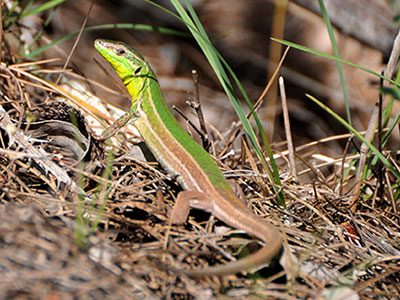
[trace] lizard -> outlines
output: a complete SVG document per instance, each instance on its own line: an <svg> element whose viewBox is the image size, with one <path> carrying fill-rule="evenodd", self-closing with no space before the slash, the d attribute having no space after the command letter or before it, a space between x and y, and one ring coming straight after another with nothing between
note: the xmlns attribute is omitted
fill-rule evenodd
<svg viewBox="0 0 400 300"><path fill-rule="evenodd" d="M173 224L181 224L186 222L190 208L200 209L210 213L228 225L241 230L263 241L265 245L256 252L238 260L224 264L215 265L199 269L186 269L178 270L192 277L222 275L242 272L267 263L274 259L279 254L282 247L282 238L279 230L269 222L262 218L255 215L245 203L237 197L216 163L210 156L180 125L168 108L156 77L150 65L141 54L123 42L97 39L94 44L96 49L100 54L114 69L124 84L131 98L131 108L102 134L104 139L110 137L120 128L130 122L136 127L145 143L162 167L177 180L183 189L178 195L171 216Z"/></svg>

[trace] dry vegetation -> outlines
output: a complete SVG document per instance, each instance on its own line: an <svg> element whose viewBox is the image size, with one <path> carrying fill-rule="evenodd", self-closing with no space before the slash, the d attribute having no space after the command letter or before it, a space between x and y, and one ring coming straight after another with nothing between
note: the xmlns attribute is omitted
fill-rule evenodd
<svg viewBox="0 0 400 300"><path fill-rule="evenodd" d="M148 53L168 97L181 106L192 87L189 74L192 68L199 68L200 94L213 145L211 152L226 175L239 185L249 206L258 215L269 219L279 228L284 238L284 250L279 261L254 273L246 273L215 278L194 279L172 272L172 268L194 268L225 263L254 248L256 241L201 211L192 211L185 226L171 226L168 214L181 187L156 164L143 162L129 149L134 148L131 130L125 127L109 146L97 140L88 117L98 118L98 111L94 111L69 89L81 74L85 74L81 80L89 97L92 92L104 100L109 100L114 94L91 80L110 77L90 59L95 55L90 48L77 48L72 65L76 71L66 70L57 62L36 60L28 64L19 53L24 44L21 35L30 26L17 23L3 34L2 63L0 70L1 105L0 110L0 220L0 297L4 299L190 299L231 298L290 299L397 299L400 294L399 210L396 178L379 164L360 185L361 189L355 195L356 169L350 163L358 158L359 141L343 131L331 117L315 108L301 96L307 87L290 80L286 86L296 153L297 176L293 177L287 160L286 143L275 143L274 150L278 158L287 208L277 205L271 183L245 138L239 138L233 143L228 142L238 126L230 125L233 115L218 99L224 98L202 56L191 41L148 33L138 33L138 39L148 41L139 47L144 54ZM225 25L242 33L243 39L228 35L217 42L230 61L237 59L234 65L253 99L260 95L266 80L261 49L267 49L268 43L259 42L262 35L257 26L248 21L272 8L262 1L255 1L259 6L232 5L229 12L218 6L218 1L204 1L197 9L215 37L225 32L218 14L234 16ZM62 35L64 30L79 29L89 4L83 1L79 8L72 3L60 7L57 11L61 19L52 21L53 35ZM117 8L109 4L108 11L100 5L94 7L88 26L96 24L93 20L103 17L103 23L116 22ZM364 106L352 110L356 129L364 129L369 112ZM131 40L125 30L107 34L83 35L83 45L91 45L95 35ZM138 6L143 20L149 20L154 8ZM275 140L280 141L284 134L279 122L280 112L276 117ZM68 47L62 44L46 53L47 58L58 57L57 52ZM327 93L324 97L343 113L335 95ZM395 151L384 153L397 170ZM304 56L294 51L284 72L289 72L296 55ZM320 71L324 76L318 84L332 90L323 80L333 75ZM370 79L362 82L374 91L371 98L375 99L377 94ZM307 75L318 77L318 61L315 66ZM378 55L377 62L383 56L371 48L367 55ZM260 116L265 124L271 122L271 115ZM69 79L56 83L58 74L63 74ZM353 94L361 87L349 84ZM162 26L171 25L172 21L168 19ZM366 165L371 165L372 157L368 157ZM387 147L397 142L393 137ZM241 11L246 11L246 15L239 17ZM269 109L266 104L261 111Z"/></svg>

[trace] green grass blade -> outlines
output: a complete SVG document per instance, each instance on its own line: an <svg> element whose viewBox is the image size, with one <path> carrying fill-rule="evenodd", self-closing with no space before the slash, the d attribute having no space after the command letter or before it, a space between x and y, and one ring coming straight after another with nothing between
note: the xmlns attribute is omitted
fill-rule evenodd
<svg viewBox="0 0 400 300"><path fill-rule="evenodd" d="M340 57L336 41L331 23L323 1L324 0L318 0L322 15L326 25L331 42L333 51L335 57L340 58ZM345 108L347 116L347 120L350 125L352 124L351 119L350 107L348 95L345 83L344 75L342 66L340 62L336 61L337 66L341 84L344 100L345 104Z"/></svg>
<svg viewBox="0 0 400 300"><path fill-rule="evenodd" d="M326 111L337 120L344 126L359 139L368 146L368 147L379 159L393 174L399 181L400 179L400 174L386 158L379 151L375 146L373 146L371 142L366 140L362 135L347 122L327 106L318 100L314 97L308 94L306 94L307 97Z"/></svg>
<svg viewBox="0 0 400 300"><path fill-rule="evenodd" d="M55 9L51 9L43 25L34 36L32 41L28 47L28 51L24 51L24 53L30 53L33 45L35 45L37 41L42 35L45 31L45 29L50 23L53 18L56 14L56 10Z"/></svg>
<svg viewBox="0 0 400 300"><path fill-rule="evenodd" d="M49 1L29 11L25 12L20 15L20 19L23 18L27 17L31 15L39 13L43 11L45 11L61 4L67 0L51 0L53 1Z"/></svg>
<svg viewBox="0 0 400 300"><path fill-rule="evenodd" d="M340 58L330 55L326 53L315 50L295 43L279 39L273 38L271 38L272 40L283 44L302 51L317 55L321 57L327 58L330 59L343 63L361 70L378 77L383 79L395 85L400 87L400 84L397 82L378 73L366 68L359 65Z"/></svg>
<svg viewBox="0 0 400 300"><path fill-rule="evenodd" d="M14 1L11 6L9 10L5 10L5 12L3 16L3 20L5 20L11 16L20 3L20 1Z"/></svg>
<svg viewBox="0 0 400 300"><path fill-rule="evenodd" d="M25 12L31 8L35 1L33 0L29 0L26 4L25 3L23 7L19 6L21 4L19 3L18 4L18 5L21 9L21 10L18 14L17 19L23 18L22 17L22 16ZM17 1L15 2L19 2L19 1Z"/></svg>
<svg viewBox="0 0 400 300"><path fill-rule="evenodd" d="M128 29L149 31L158 32L158 33L174 35L182 37L190 37L190 35L186 33L180 31L167 28L163 27L158 27L150 25L143 24L121 23L115 24L107 24L92 26L85 28L84 31L85 32L100 30L121 29ZM55 40L50 43L36 49L30 52L26 57L32 60L36 58L36 56L50 48L55 46L65 41L78 35L80 31L78 30Z"/></svg>
<svg viewBox="0 0 400 300"><path fill-rule="evenodd" d="M394 97L391 97L390 100L386 106L384 112L384 126L386 127L391 117L391 115L393 107L395 101ZM396 82L400 83L400 70L398 70L396 76ZM399 90L398 86L393 86L392 88L397 92L395 92L396 94Z"/></svg>

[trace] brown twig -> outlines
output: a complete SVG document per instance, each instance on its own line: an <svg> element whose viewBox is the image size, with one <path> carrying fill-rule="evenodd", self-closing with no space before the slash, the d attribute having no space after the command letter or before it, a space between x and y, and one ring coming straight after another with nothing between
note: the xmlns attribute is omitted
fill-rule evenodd
<svg viewBox="0 0 400 300"><path fill-rule="evenodd" d="M87 13L81 27L78 35L69 54L65 63L62 69L62 71L65 71L67 67L78 44L82 35L83 31L86 26L89 16L95 1L93 0L90 5ZM59 85L58 84L61 79L63 75L63 72L61 72L55 82L55 85Z"/></svg>
<svg viewBox="0 0 400 300"><path fill-rule="evenodd" d="M254 110L256 111L261 104L265 96L270 89L276 77L277 77L282 65L285 58L290 48L291 47L287 47L284 52L281 59L278 64L275 71L271 77L270 80L263 91L254 105ZM242 133L243 129L243 125L241 123L240 125L236 132L231 138L221 153L225 153L231 146L238 136ZM247 119L250 120L251 114L252 116L251 112L247 114Z"/></svg>
<svg viewBox="0 0 400 300"><path fill-rule="evenodd" d="M179 108L174 105L172 108L173 109L189 124L189 126L193 128L203 141L204 138L205 139L201 130L196 127L191 120L188 119Z"/></svg>
<svg viewBox="0 0 400 300"><path fill-rule="evenodd" d="M296 164L295 157L295 153L291 132L290 122L287 104L286 91L285 93L284 81L283 76L279 77L279 85L282 103L283 116L287 143L289 154L290 174L295 180L297 177Z"/></svg>
<svg viewBox="0 0 400 300"><path fill-rule="evenodd" d="M207 129L205 123L203 112L201 106L199 93L199 89L198 74L196 70L192 70L192 77L194 85L194 90L193 101L188 101L188 104L195 110L198 117L201 132L200 137L202 141L203 147L207 152L211 145L211 144L208 138L208 134Z"/></svg>
<svg viewBox="0 0 400 300"><path fill-rule="evenodd" d="M343 190L344 172L344 166L347 154L349 150L352 139L353 141L353 137L352 133L349 137L345 147L341 164L340 170L340 174L339 191L339 195L342 196L343 194Z"/></svg>
<svg viewBox="0 0 400 300"><path fill-rule="evenodd" d="M382 92L379 93L378 104L378 135L377 133L378 141L378 149L379 153L382 153L382 114L383 110L382 109L382 105L383 99ZM377 196L382 199L384 193L384 189L383 168L384 168L383 163L379 160L377 163L378 170L377 173L377 182L378 187ZM383 87L383 80L381 77L380 82L380 87ZM381 73L383 76L383 71Z"/></svg>

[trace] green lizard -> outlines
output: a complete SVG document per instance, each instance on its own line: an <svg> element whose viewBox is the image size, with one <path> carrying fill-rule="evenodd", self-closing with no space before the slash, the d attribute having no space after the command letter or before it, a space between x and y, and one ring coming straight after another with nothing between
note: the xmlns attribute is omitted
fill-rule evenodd
<svg viewBox="0 0 400 300"><path fill-rule="evenodd" d="M242 230L264 241L266 245L256 252L242 259L222 265L218 265L196 270L179 270L190 276L220 275L244 271L269 262L280 253L282 241L279 231L270 223L254 215L252 211L236 196L217 165L205 150L188 135L171 113L166 104L156 77L147 61L136 51L124 43L120 42L101 39L96 39L94 48L111 64L126 87L132 100L131 109L112 126L106 130L103 135L106 138L112 135L117 130L132 120L150 150L164 169L175 177L184 190L179 193L171 216L173 224L180 224L186 221L190 208L195 208L207 211L228 225Z"/></svg>

